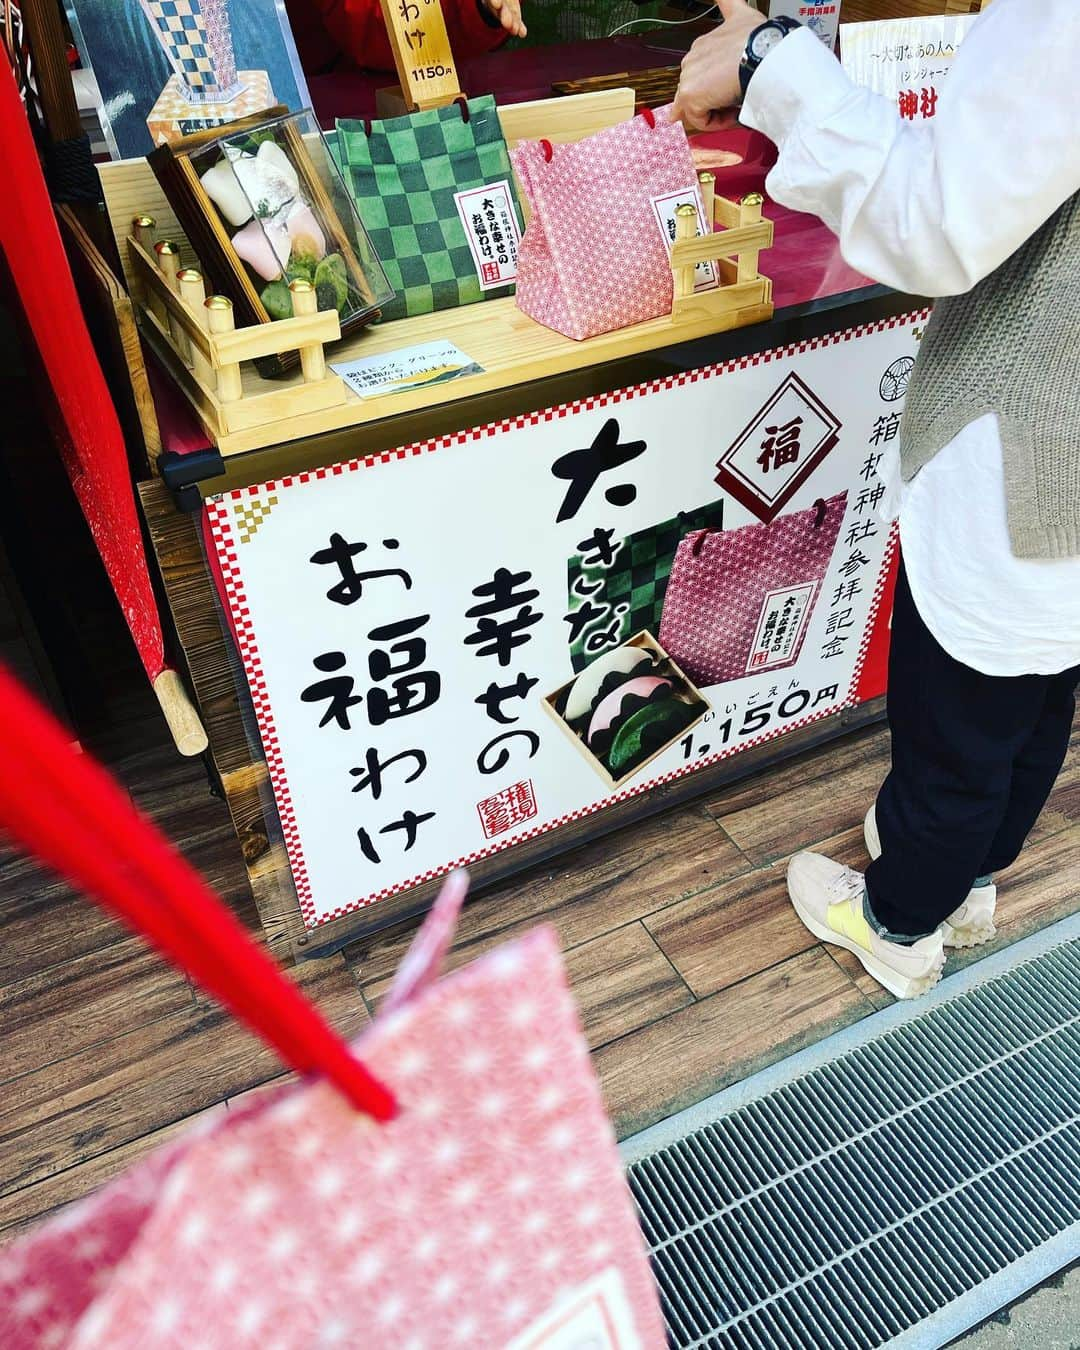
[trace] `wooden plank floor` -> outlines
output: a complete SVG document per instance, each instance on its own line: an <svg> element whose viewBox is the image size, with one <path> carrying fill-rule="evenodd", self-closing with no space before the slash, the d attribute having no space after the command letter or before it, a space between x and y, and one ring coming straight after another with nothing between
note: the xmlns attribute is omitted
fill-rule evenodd
<svg viewBox="0 0 1080 1350"><path fill-rule="evenodd" d="M551 922L560 935L605 1093L620 1134L631 1132L873 1011L889 998L854 963L821 947L797 921L785 897L784 868L791 851L814 844L857 866L865 863L858 822L887 767L887 734L874 727L703 800L588 846L479 896L464 913L450 965L457 965L536 922ZM23 859L0 856L0 1233L9 1232L83 1194L207 1111L220 1109L282 1076L276 1060L124 930ZM255 929L257 922L224 806L209 793L202 766L175 756L146 696L130 695L120 727L96 746L140 804ZM1003 885L1001 945L1076 909L1080 830L1080 734L1025 856ZM412 932L401 928L364 940L331 959L302 965L295 976L343 1033L357 1033L377 1006Z"/></svg>

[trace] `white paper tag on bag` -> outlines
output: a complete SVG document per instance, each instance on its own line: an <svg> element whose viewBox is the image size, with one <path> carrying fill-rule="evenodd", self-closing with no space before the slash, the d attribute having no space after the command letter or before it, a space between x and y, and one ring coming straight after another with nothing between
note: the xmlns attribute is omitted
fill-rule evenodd
<svg viewBox="0 0 1080 1350"><path fill-rule="evenodd" d="M509 182L503 181L456 193L454 197L482 290L486 291L506 286L516 281L518 249L521 237Z"/></svg>
<svg viewBox="0 0 1080 1350"><path fill-rule="evenodd" d="M748 674L790 663L797 651L799 640L808 619L817 584L812 582L799 586L787 587L770 592L765 596L747 666Z"/></svg>
<svg viewBox="0 0 1080 1350"><path fill-rule="evenodd" d="M701 237L706 233L703 207L699 193L692 188L683 191L666 194L651 199L657 222L670 254L672 246L676 239L676 209L683 204L693 205L697 215L696 236ZM695 268L695 292L718 288L717 268L715 262L701 262Z"/></svg>

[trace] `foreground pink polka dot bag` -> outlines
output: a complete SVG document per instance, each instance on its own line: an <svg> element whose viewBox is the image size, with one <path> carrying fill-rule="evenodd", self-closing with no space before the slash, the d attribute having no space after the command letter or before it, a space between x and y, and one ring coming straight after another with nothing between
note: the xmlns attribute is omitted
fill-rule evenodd
<svg viewBox="0 0 1080 1350"><path fill-rule="evenodd" d="M575 143L553 145L549 141L521 142L511 155L517 177L532 211L518 252L517 305L525 314L570 338L582 339L657 317L672 310L673 280L662 222L670 217L670 199L676 195L699 202L696 174L683 125L672 121L670 107L644 113Z"/></svg>
<svg viewBox="0 0 1080 1350"><path fill-rule="evenodd" d="M539 928L440 981L436 978L465 890L460 876L450 881L405 961L376 1022L355 1048L369 1070L395 1094L399 1114L386 1124L375 1124L324 1081L302 1083L204 1123L97 1193L0 1251L0 1344L5 1350L54 1349L297 1350L336 1345L396 1350L508 1348L512 1350L658 1350L666 1343L647 1257L552 930Z"/></svg>

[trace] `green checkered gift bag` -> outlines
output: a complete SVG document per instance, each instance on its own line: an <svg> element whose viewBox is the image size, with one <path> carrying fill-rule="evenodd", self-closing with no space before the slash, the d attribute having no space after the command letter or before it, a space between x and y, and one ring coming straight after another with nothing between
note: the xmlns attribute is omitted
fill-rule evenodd
<svg viewBox="0 0 1080 1350"><path fill-rule="evenodd" d="M384 321L512 294L522 218L508 152L493 99L490 95L383 121L338 120L335 151L365 227L397 296L382 308Z"/></svg>

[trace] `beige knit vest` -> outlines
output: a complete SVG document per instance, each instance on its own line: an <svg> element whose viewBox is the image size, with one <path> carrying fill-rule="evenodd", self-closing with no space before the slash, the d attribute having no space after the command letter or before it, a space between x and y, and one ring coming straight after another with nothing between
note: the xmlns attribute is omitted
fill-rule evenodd
<svg viewBox="0 0 1080 1350"><path fill-rule="evenodd" d="M987 413L997 413L1003 450L1009 531L1012 550L1017 557L1046 559L1080 556L1080 193L1069 199L1019 250L969 292L937 301L911 378L901 432L901 472L907 481L972 421Z"/></svg>

